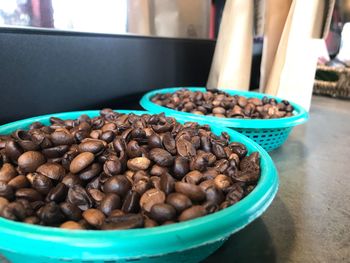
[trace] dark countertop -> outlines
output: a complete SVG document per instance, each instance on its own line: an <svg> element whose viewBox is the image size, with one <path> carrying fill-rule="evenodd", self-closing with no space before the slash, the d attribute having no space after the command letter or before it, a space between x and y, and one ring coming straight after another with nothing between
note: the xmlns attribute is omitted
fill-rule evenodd
<svg viewBox="0 0 350 263"><path fill-rule="evenodd" d="M321 97L313 97L309 123L294 128L285 146L270 153L279 172L280 182L279 192L272 204L262 216L244 229L235 234L215 253L203 263L236 262L350 262L350 105L350 101Z"/></svg>

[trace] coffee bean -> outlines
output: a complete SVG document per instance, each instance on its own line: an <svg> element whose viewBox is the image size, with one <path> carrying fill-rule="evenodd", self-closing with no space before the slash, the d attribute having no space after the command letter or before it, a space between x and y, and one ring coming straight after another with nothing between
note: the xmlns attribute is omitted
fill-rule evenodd
<svg viewBox="0 0 350 263"><path fill-rule="evenodd" d="M92 199L83 187L79 185L76 185L68 189L67 201L68 201L72 204L76 205L79 208L84 211L92 207L93 203Z"/></svg>
<svg viewBox="0 0 350 263"><path fill-rule="evenodd" d="M85 228L80 224L74 221L67 221L60 225L60 229L61 228L72 230L81 230Z"/></svg>
<svg viewBox="0 0 350 263"><path fill-rule="evenodd" d="M16 198L23 198L33 202L42 200L42 197L40 193L34 189L30 188L20 188L22 189L18 189L15 193Z"/></svg>
<svg viewBox="0 0 350 263"><path fill-rule="evenodd" d="M122 211L124 211L126 213L136 213L139 211L140 207L139 203L140 199L140 195L138 192L134 191L129 191L125 198L124 203L123 201Z"/></svg>
<svg viewBox="0 0 350 263"><path fill-rule="evenodd" d="M2 211L2 210L9 202L6 198L2 197L0 197L0 216Z"/></svg>
<svg viewBox="0 0 350 263"><path fill-rule="evenodd" d="M189 197L191 200L196 201L203 201L206 197L205 193L199 186L187 183L180 182L176 182L175 184L175 188L176 192L181 193Z"/></svg>
<svg viewBox="0 0 350 263"><path fill-rule="evenodd" d="M101 229L106 230L117 230L138 228L143 227L144 223L143 217L139 214L126 214L128 215L118 216L120 217L107 218L105 223L102 225Z"/></svg>
<svg viewBox="0 0 350 263"><path fill-rule="evenodd" d="M94 160L94 156L92 153L88 152L83 152L76 156L72 161L69 168L70 172L71 172L74 174L78 173L91 164Z"/></svg>
<svg viewBox="0 0 350 263"><path fill-rule="evenodd" d="M160 188L164 193L168 195L169 194L174 191L175 184L175 180L174 179L170 174L166 173L167 174L163 174L160 178Z"/></svg>
<svg viewBox="0 0 350 263"><path fill-rule="evenodd" d="M82 213L83 217L90 225L91 225L98 228L104 223L105 217L105 216L100 210L91 208L92 209L88 209Z"/></svg>
<svg viewBox="0 0 350 263"><path fill-rule="evenodd" d="M124 197L130 189L131 188L131 184L128 179L124 176L120 175L116 176L113 176L108 179L103 185L103 191L106 193L113 193L117 194L122 197Z"/></svg>
<svg viewBox="0 0 350 263"><path fill-rule="evenodd" d="M8 182L12 179L17 175L17 172L13 165L8 163L5 163L0 170L0 181L7 182Z"/></svg>
<svg viewBox="0 0 350 263"><path fill-rule="evenodd" d="M81 185L81 180L77 175L71 174L67 174L64 178L63 176L62 183L63 183L68 187L70 188L76 185Z"/></svg>
<svg viewBox="0 0 350 263"><path fill-rule="evenodd" d="M43 175L39 173L35 173L33 176L31 184L33 188L39 192L40 193L44 195L48 194L51 189L53 186L52 180L50 178Z"/></svg>
<svg viewBox="0 0 350 263"><path fill-rule="evenodd" d="M176 142L176 146L178 154L183 157L187 158L192 157L196 155L196 150L191 142L188 141L184 139L178 139Z"/></svg>
<svg viewBox="0 0 350 263"><path fill-rule="evenodd" d="M14 202L7 204L2 210L2 214L0 215L8 219L13 220L20 221L24 220L27 215L24 207L20 202Z"/></svg>
<svg viewBox="0 0 350 263"><path fill-rule="evenodd" d="M72 204L68 202L64 202L60 204L60 208L65 217L69 219L69 220L78 221L82 218L82 213L80 209L75 205Z"/></svg>
<svg viewBox="0 0 350 263"><path fill-rule="evenodd" d="M197 184L202 180L203 176L203 174L197 170L193 170L195 171L192 171L186 174L184 178L181 180L184 182L192 184Z"/></svg>
<svg viewBox="0 0 350 263"><path fill-rule="evenodd" d="M54 202L50 202L41 208L41 210L39 216L42 222L46 225L56 225L62 223L64 219L64 216L60 209L60 207Z"/></svg>
<svg viewBox="0 0 350 263"><path fill-rule="evenodd" d="M62 180L65 174L65 170L63 166L59 164L55 163L47 163L40 166L36 169L37 172L51 179L58 181Z"/></svg>
<svg viewBox="0 0 350 263"><path fill-rule="evenodd" d="M126 152L129 158L134 158L143 156L142 155L142 149L137 141L133 140L131 140L127 145Z"/></svg>
<svg viewBox="0 0 350 263"><path fill-rule="evenodd" d="M144 221L144 227L147 228L158 226L158 223L154 220L149 218L145 218Z"/></svg>
<svg viewBox="0 0 350 263"><path fill-rule="evenodd" d="M93 189L94 188L90 189L87 189L87 191L94 201L95 204L100 204L100 202L104 199L105 195L105 193L97 189Z"/></svg>
<svg viewBox="0 0 350 263"><path fill-rule="evenodd" d="M169 172L169 169L167 167L163 167L156 164L154 165L153 165L150 171L150 174L154 176L158 176L160 177L161 175Z"/></svg>
<svg viewBox="0 0 350 263"><path fill-rule="evenodd" d="M144 210L148 212L150 212L151 209L153 205L161 203L164 203L165 201L166 196L165 193L158 189L152 188L144 193L141 197L140 202L140 207Z"/></svg>
<svg viewBox="0 0 350 263"><path fill-rule="evenodd" d="M119 217L125 215L125 212L119 209L115 209L111 211L108 216L109 220L113 219L115 217Z"/></svg>
<svg viewBox="0 0 350 263"><path fill-rule="evenodd" d="M171 205L175 208L178 213L180 213L184 210L192 206L192 202L186 195L179 193L172 193L168 195L165 202Z"/></svg>
<svg viewBox="0 0 350 263"><path fill-rule="evenodd" d="M174 157L167 151L163 149L159 148L154 148L150 150L149 155L150 159L160 166L171 166L174 162Z"/></svg>
<svg viewBox="0 0 350 263"><path fill-rule="evenodd" d="M200 217L206 215L207 213L206 209L202 206L196 205L197 206L193 206L185 210L180 214L179 218L178 218L180 222L185 221L186 221Z"/></svg>
<svg viewBox="0 0 350 263"><path fill-rule="evenodd" d="M19 156L18 161L18 165L21 171L25 173L33 172L41 165L45 163L45 157L40 152L34 151L28 151Z"/></svg>
<svg viewBox="0 0 350 263"><path fill-rule="evenodd" d="M128 160L127 164L128 168L134 171L141 170L147 170L151 163L149 159L145 157L138 157Z"/></svg>
<svg viewBox="0 0 350 263"><path fill-rule="evenodd" d="M152 206L150 213L150 217L158 222L164 222L170 220L171 220L175 217L176 213L176 211L174 207L168 204L164 203L159 203L161 204L156 204Z"/></svg>
<svg viewBox="0 0 350 263"><path fill-rule="evenodd" d="M188 173L190 169L189 166L189 162L187 158L181 157L176 157L174 162L173 171L174 177L179 180L180 180Z"/></svg>
<svg viewBox="0 0 350 263"><path fill-rule="evenodd" d="M83 181L90 180L95 177L99 175L100 174L102 170L102 166L98 163L92 163L92 164L84 169L78 174L80 179L85 180Z"/></svg>
<svg viewBox="0 0 350 263"><path fill-rule="evenodd" d="M175 153L176 155L176 142L174 138L171 134L170 132L166 132L168 133L164 133L162 137L162 142L165 149L170 153L174 155Z"/></svg>
<svg viewBox="0 0 350 263"><path fill-rule="evenodd" d="M19 157L23 152L23 150L15 141L9 140L11 141L7 141L5 145L5 152L6 156L8 156L12 161L17 162L17 161Z"/></svg>
<svg viewBox="0 0 350 263"><path fill-rule="evenodd" d="M46 158L55 158L62 157L69 149L69 145L60 145L49 148L43 149L42 152Z"/></svg>
<svg viewBox="0 0 350 263"><path fill-rule="evenodd" d="M26 218L22 221L25 223L32 224L38 224L40 223L40 219L36 216L31 216Z"/></svg>
<svg viewBox="0 0 350 263"><path fill-rule="evenodd" d="M110 215L111 211L121 208L121 201L120 197L116 194L112 193L109 193L105 195L105 196L101 201L99 208L105 215Z"/></svg>
<svg viewBox="0 0 350 263"><path fill-rule="evenodd" d="M214 181L215 185L217 188L222 190L229 187L232 183L231 179L227 176L223 174L220 174L216 177L215 177Z"/></svg>
<svg viewBox="0 0 350 263"><path fill-rule="evenodd" d="M1 181L0 182L0 197L2 197L8 200L13 200L14 196L14 188L9 184L5 182Z"/></svg>
<svg viewBox="0 0 350 263"><path fill-rule="evenodd" d="M209 186L205 191L206 195L206 200L213 204L218 205L219 205L224 201L225 197L222 191L219 189L213 186Z"/></svg>
<svg viewBox="0 0 350 263"><path fill-rule="evenodd" d="M81 153L85 152L89 152L95 154L97 154L101 152L105 147L105 143L104 145L103 141L94 139L87 139L89 140L84 140L79 146L78 148Z"/></svg>
<svg viewBox="0 0 350 263"><path fill-rule="evenodd" d="M67 130L63 128L58 128L60 129L56 129L51 135L50 138L53 144L56 145L70 145L74 143L74 136Z"/></svg>
<svg viewBox="0 0 350 263"><path fill-rule="evenodd" d="M61 183L58 183L55 187L51 189L49 193L47 194L46 199L47 202L54 201L57 203L58 203L65 200L66 197L68 192L68 188L65 184Z"/></svg>

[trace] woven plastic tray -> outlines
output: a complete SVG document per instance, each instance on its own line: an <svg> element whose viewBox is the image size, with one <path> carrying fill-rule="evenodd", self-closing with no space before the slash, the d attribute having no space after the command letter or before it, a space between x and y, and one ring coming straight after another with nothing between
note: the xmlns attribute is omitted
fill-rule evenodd
<svg viewBox="0 0 350 263"><path fill-rule="evenodd" d="M279 147L284 144L294 126L300 125L308 120L308 113L300 106L294 103L290 102L294 108L293 115L295 116L277 119L249 119L227 118L220 118L212 116L199 115L191 113L182 112L161 106L152 102L151 98L159 93L173 93L178 90L184 88L167 88L163 89L155 90L145 94L140 101L141 106L150 112L157 113L163 112L169 115L183 117L193 121L204 121L213 125L222 125L226 127L232 128L253 140L260 145L267 151L271 151ZM253 97L262 98L266 96L270 98L275 98L278 102L283 100L277 97L255 92L248 92L229 90L221 90L231 95L238 95L248 97ZM192 91L200 91L205 92L206 88L183 87Z"/></svg>
<svg viewBox="0 0 350 263"><path fill-rule="evenodd" d="M234 141L244 143L250 152L259 150L261 157L261 176L255 189L246 197L233 206L207 216L185 222L170 225L144 229L98 231L88 230L76 230L76 231L25 224L0 218L0 263L2 256L14 263L65 262L153 262L198 262L208 256L221 246L228 237L241 229L258 217L265 211L275 197L278 187L278 178L276 169L269 155L256 143L230 129L219 127L213 127L212 131L216 134L226 131ZM76 112L54 114L27 119L0 126L0 134L8 134L19 128L26 129L33 121L39 121L48 124L49 117L53 116L65 119L71 119L76 118L82 114L86 114L92 117L98 115L98 111L82 111ZM146 112L131 111L139 115ZM120 111L118 112L131 113L130 111Z"/></svg>

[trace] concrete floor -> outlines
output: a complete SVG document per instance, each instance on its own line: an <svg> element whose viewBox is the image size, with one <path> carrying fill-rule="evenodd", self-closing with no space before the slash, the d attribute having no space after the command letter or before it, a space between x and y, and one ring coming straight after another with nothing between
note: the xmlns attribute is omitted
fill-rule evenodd
<svg viewBox="0 0 350 263"><path fill-rule="evenodd" d="M313 99L309 122L294 129L285 145L270 153L279 172L280 182L280 189L275 199L264 215L242 230L231 237L217 252L207 259L204 263L237 262L350 262L350 101L346 101L323 97L314 97Z"/></svg>

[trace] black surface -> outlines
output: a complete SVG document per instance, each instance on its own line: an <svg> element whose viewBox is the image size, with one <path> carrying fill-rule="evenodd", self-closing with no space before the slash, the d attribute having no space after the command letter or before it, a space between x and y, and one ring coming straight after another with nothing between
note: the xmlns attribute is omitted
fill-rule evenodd
<svg viewBox="0 0 350 263"><path fill-rule="evenodd" d="M1 63L0 78L1 101L0 106L0 123L3 123L31 116L57 112L88 109L98 109L106 106L128 108L136 102L127 100L129 95L137 96L151 89L175 86L204 86L209 72L215 42L210 40L193 40L110 35L42 30L24 30L0 28L0 59Z"/></svg>

